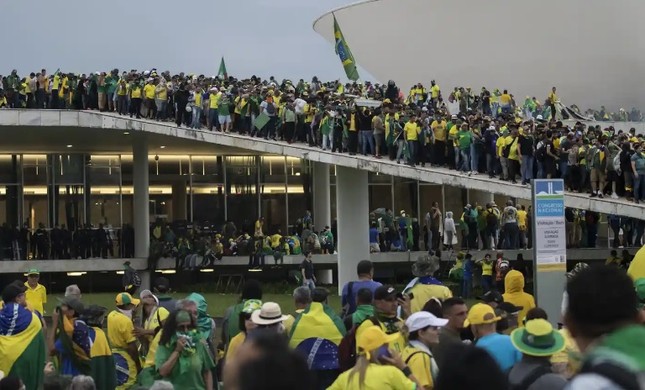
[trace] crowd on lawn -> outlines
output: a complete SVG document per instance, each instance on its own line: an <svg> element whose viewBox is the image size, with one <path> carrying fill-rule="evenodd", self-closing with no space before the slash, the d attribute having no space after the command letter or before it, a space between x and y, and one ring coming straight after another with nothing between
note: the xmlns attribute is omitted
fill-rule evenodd
<svg viewBox="0 0 645 390"><path fill-rule="evenodd" d="M75 390L152 389L301 390L336 389L397 390L510 389L549 390L642 389L645 384L645 252L637 255L627 271L613 264L592 266L580 262L568 273L560 317L552 320L525 289L526 270L517 263L505 261L502 253L474 262L470 255L462 255L461 298L435 277L441 260L433 255L421 256L412 264L413 279L402 289L373 280L375 266L368 260L357 262L357 278L343 286L340 313L328 306L328 290L316 286L312 257L306 256L301 265L302 285L293 291L293 307L282 307L277 303L263 300L262 285L255 280L246 280L239 301L225 310L220 328L208 313L208 303L202 295L194 292L182 299L175 299L168 279L159 276L151 289L141 289L141 280L126 262L123 291L116 294L113 308L86 304L77 285L68 286L52 314L44 311L48 296L37 269L27 270L27 281L18 280L3 286L0 313L0 390L70 389ZM464 299L472 296L472 286L466 283L475 267L481 270L481 294L474 305Z"/></svg>
<svg viewBox="0 0 645 390"><path fill-rule="evenodd" d="M529 97L523 102L505 90L483 88L480 92L462 86L446 93L433 80L428 88L419 83L405 95L392 80L386 84L322 82L315 77L309 82L258 78L209 77L182 73L173 75L167 71L113 71L79 75L58 71L51 75L44 70L21 77L15 71L3 78L3 105L12 108L51 108L84 110L89 109L163 121L174 121L179 126L237 133L292 142L303 142L327 150L383 157L413 165L443 167L460 171L467 175L484 174L514 183L528 184L533 178L564 178L568 190L589 193L592 197L623 196L638 203L645 198L645 156L642 150L643 135L633 129L616 129L612 126L587 126L583 120L571 125L563 123L563 119L582 118L573 109L562 106L554 86L544 100ZM641 119L641 114L635 109L628 114L621 110L620 119ZM609 119L614 116L600 110L598 119Z"/></svg>

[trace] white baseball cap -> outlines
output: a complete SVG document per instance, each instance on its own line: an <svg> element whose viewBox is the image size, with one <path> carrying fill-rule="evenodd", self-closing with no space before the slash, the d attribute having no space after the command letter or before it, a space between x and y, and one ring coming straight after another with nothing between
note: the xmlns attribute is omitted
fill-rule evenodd
<svg viewBox="0 0 645 390"><path fill-rule="evenodd" d="M422 311L410 315L405 322L406 327L408 328L409 332L414 332L426 328L430 326L437 327L443 327L448 323L448 319L441 319L428 312Z"/></svg>

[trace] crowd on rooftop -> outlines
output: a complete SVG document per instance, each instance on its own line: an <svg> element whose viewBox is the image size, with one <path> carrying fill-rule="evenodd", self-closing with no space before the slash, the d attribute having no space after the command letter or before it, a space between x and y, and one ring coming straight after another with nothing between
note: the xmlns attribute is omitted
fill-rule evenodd
<svg viewBox="0 0 645 390"><path fill-rule="evenodd" d="M482 88L480 93L460 86L446 92L433 80L428 88L419 83L406 94L391 80L387 84L322 82L315 77L309 82L258 78L207 77L203 75L150 71L113 71L79 75L58 71L51 75L44 70L21 77L15 71L3 78L4 106L10 108L40 108L96 110L162 121L174 121L179 126L243 134L292 142L303 142L327 150L383 157L413 165L449 168L467 175L483 174L513 183L528 184L534 178L563 178L569 191L588 193L593 197L623 197L638 203L645 198L645 157L642 150L643 135L633 129L616 129L612 126L588 125L581 119L571 126L562 120L585 117L574 109L562 105L554 86L543 100L528 97L523 102L506 90ZM624 119L641 119L640 113L633 109ZM609 119L609 114L602 112L599 119Z"/></svg>
<svg viewBox="0 0 645 390"><path fill-rule="evenodd" d="M469 254L459 254L461 287L452 288L436 277L441 260L432 254L419 257L411 266L413 277L404 289L374 281L374 265L366 259L357 263L356 278L342 287L340 310L330 307L328 290L316 286L315 266L308 253L300 265L302 277L293 293L293 302L286 305L264 300L262 284L252 278L245 282L239 301L216 315L224 318L219 327L209 313L209 303L203 295L194 292L180 300L165 277L156 278L151 289L145 289L137 272L125 261L123 287L110 308L87 303L77 285L68 286L52 312L46 312L48 294L37 269L27 270L27 281L18 280L3 286L0 307L0 390L92 390L137 389L254 390L261 389L302 390L335 389L450 390L503 390L507 389L554 390L638 390L645 386L645 343L645 257L637 255L627 272L614 264L591 266L580 262L569 273L562 304L561 318L555 319L537 305L525 284L530 272L519 262L507 261L500 251L494 260L488 255L476 260ZM473 287L477 288L479 303L472 303ZM474 286L473 271L482 272Z"/></svg>

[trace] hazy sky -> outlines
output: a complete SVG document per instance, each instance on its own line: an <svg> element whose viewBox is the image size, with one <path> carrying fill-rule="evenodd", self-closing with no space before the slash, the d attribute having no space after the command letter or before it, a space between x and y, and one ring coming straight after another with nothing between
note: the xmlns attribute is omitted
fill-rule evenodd
<svg viewBox="0 0 645 390"><path fill-rule="evenodd" d="M312 30L312 22L325 12L354 0L111 0L106 2L95 0L67 0L63 1L41 0L0 1L0 23L3 27L0 42L3 52L0 62L0 74L7 75L14 67L22 75L45 68L50 72L59 69L80 74L117 68L122 70L135 68L141 70L153 68L175 72L217 74L220 58L224 56L229 74L241 77L249 77L254 74L265 78L273 75L277 78L310 79L314 74L324 80L344 78L344 72L332 45ZM362 78L369 78L363 70Z"/></svg>

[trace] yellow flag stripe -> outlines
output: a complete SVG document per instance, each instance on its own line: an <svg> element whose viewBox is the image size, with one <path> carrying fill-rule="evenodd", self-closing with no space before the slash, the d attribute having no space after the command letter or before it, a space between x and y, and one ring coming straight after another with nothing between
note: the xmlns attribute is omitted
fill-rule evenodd
<svg viewBox="0 0 645 390"><path fill-rule="evenodd" d="M36 315L32 313L32 320L28 327L22 332L9 336L0 336L0 370L7 374L11 371L13 365L18 359L35 337L38 336L42 329L42 325L40 320Z"/></svg>

